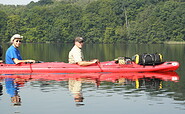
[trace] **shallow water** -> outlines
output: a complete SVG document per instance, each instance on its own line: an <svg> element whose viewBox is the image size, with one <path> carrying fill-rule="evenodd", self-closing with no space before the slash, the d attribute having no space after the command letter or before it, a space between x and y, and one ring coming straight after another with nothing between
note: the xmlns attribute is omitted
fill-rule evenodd
<svg viewBox="0 0 185 114"><path fill-rule="evenodd" d="M86 59L89 60L93 58L98 58L102 61L112 60L117 57L122 56L132 56L137 53L141 53L148 52L153 53L158 52L163 54L164 60L172 60L180 62L181 66L174 74L170 73L160 74L161 73L149 74L119 74L104 73L78 74L26 74L10 75L0 74L0 88L3 87L0 98L1 114L12 114L16 113L23 114L38 114L42 113L47 114L75 113L79 114L96 113L100 114L104 113L108 114L119 113L117 114L129 113L133 114L138 113L142 113L157 114L155 113L172 114L176 113L180 114L185 113L185 88L184 84L185 80L184 71L185 64L184 60L185 52L185 45L164 45L160 44L150 45L140 45L102 44L86 44L83 51ZM23 58L31 58L44 61L63 61L67 62L67 56L68 52L72 46L72 44L23 44L20 48L21 52L24 53ZM19 99L16 103L11 102L10 92L6 90L11 90L17 93ZM75 100L81 100L84 102L75 102L74 96L81 97ZM9 46L7 44L3 44L4 50ZM7 89L7 82L11 85ZM22 102L19 102L20 98Z"/></svg>

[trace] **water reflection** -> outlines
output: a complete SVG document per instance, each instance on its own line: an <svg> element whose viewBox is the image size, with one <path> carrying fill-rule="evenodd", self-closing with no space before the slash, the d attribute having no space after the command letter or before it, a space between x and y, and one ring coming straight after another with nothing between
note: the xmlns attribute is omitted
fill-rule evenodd
<svg viewBox="0 0 185 114"><path fill-rule="evenodd" d="M80 79L76 79L78 80L70 80L68 81L69 87L69 91L73 94L74 100L74 101L78 103L78 105L85 105L80 103L81 102L83 102L84 96L83 98L82 91L82 80Z"/></svg>
<svg viewBox="0 0 185 114"><path fill-rule="evenodd" d="M0 96L3 95L3 86L0 82Z"/></svg>
<svg viewBox="0 0 185 114"><path fill-rule="evenodd" d="M85 104L84 102L83 89L88 88L88 86L82 86L85 85L92 85L92 84L96 87L101 89L107 91L105 94L110 93L109 88L114 88L114 90L110 92L115 93L119 91L126 91L123 93L126 95L131 94L136 92L133 91L138 91L142 90L149 91L154 91L159 90L163 88L164 82L176 82L180 79L179 78L178 74L175 72L155 73L150 72L146 73L93 73L61 74L33 74L15 75L17 74L11 75L0 75L0 78L5 81L5 85L7 93L8 94L9 94L11 98L11 102L12 102L14 106L20 106L21 104L21 99L19 93L21 89L21 87L25 86L25 83L30 82L32 87L39 87L45 92L53 92L47 88L49 84L50 85L53 86L59 84L56 82L66 82L60 87L68 89L72 96L77 107L78 106L84 106ZM0 92L1 92L3 88L1 85L0 88ZM36 85L33 83L37 81ZM127 88L127 91L124 90Z"/></svg>
<svg viewBox="0 0 185 114"><path fill-rule="evenodd" d="M12 102L14 106L20 106L21 104L21 100L20 96L18 92L19 91L19 87L21 87L21 85L25 83L25 79L17 78L5 78L5 83L7 94L9 94L11 98L11 102Z"/></svg>

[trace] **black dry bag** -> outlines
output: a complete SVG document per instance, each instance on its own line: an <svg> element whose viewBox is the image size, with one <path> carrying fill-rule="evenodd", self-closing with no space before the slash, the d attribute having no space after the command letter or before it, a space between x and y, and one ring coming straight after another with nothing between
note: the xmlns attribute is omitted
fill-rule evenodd
<svg viewBox="0 0 185 114"><path fill-rule="evenodd" d="M162 62L162 55L160 54L154 53L156 54L149 54L145 53L140 55L136 54L134 57L134 60L136 64L145 65L155 65L163 63Z"/></svg>

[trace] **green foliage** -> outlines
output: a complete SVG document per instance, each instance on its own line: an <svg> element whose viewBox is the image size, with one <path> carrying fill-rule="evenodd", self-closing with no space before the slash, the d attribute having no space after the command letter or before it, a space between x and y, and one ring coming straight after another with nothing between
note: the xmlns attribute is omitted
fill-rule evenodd
<svg viewBox="0 0 185 114"><path fill-rule="evenodd" d="M143 11L144 12L139 13L137 17L135 22L131 22L131 26L132 26L130 29L131 33L130 38L137 43L160 43L166 41L184 41L185 36L184 31L184 26L185 24L183 20L185 17L185 12L184 7L185 3L176 2L172 1L169 1L162 3L157 6L150 6Z"/></svg>
<svg viewBox="0 0 185 114"><path fill-rule="evenodd" d="M6 31L5 27L6 29L7 15L5 14L6 13L0 10L0 42L3 41L4 41L5 37L4 39L5 33L5 29Z"/></svg>
<svg viewBox="0 0 185 114"><path fill-rule="evenodd" d="M185 6L185 1L181 0L115 0L41 0L37 2L30 2L27 6L0 5L0 42L8 42L10 37L14 34L18 33L24 36L24 42L73 42L74 37L81 36L85 38L86 42L99 43L112 43L119 42L142 43L162 43L165 41L185 41Z"/></svg>

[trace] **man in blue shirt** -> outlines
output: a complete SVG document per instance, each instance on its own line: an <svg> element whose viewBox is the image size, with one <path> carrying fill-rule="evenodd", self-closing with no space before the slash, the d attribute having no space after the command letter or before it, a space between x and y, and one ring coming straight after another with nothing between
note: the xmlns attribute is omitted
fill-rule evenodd
<svg viewBox="0 0 185 114"><path fill-rule="evenodd" d="M6 54L5 61L6 59L6 64L17 64L23 62L30 62L35 63L35 60L23 60L19 51L18 48L21 44L23 38L24 37L18 34L14 34L16 35L13 35L11 39L10 40L10 41L12 45L7 49Z"/></svg>

